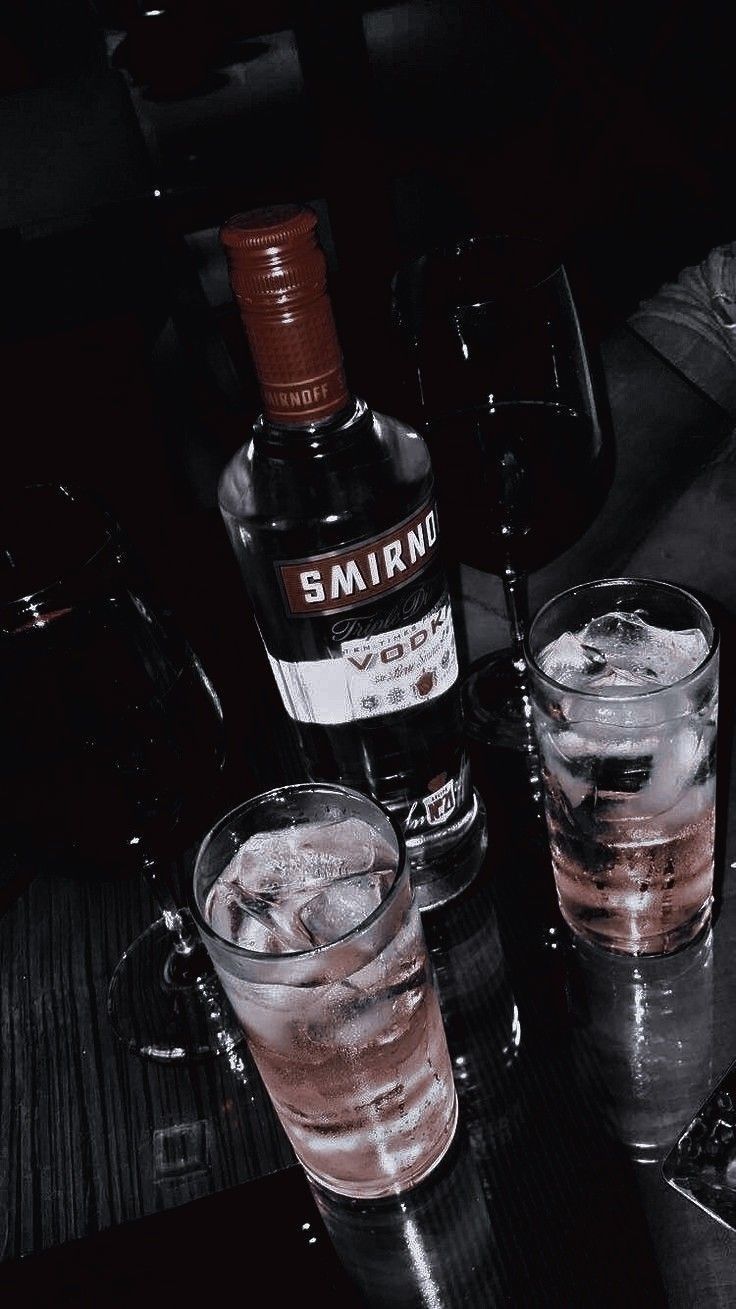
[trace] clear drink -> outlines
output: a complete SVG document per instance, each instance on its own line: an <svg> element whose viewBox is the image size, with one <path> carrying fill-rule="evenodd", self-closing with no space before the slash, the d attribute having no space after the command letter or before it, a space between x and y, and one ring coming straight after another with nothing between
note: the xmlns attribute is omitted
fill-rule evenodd
<svg viewBox="0 0 736 1309"><path fill-rule="evenodd" d="M359 793L336 786L312 783L286 787L255 798L221 820L204 842L195 867L194 898L198 926L249 1043L250 1050L296 1153L309 1175L334 1192L372 1199L414 1186L440 1161L454 1136L457 1102L442 1020L403 843L387 813Z"/></svg>
<svg viewBox="0 0 736 1309"><path fill-rule="evenodd" d="M586 584L553 599L539 612L530 632L528 654L532 680L533 715L542 760L546 811L554 873L561 911L571 929L590 941L633 955L670 953L695 937L709 920L712 901L718 665L718 639L708 613L689 593L668 584L640 579L616 579Z"/></svg>

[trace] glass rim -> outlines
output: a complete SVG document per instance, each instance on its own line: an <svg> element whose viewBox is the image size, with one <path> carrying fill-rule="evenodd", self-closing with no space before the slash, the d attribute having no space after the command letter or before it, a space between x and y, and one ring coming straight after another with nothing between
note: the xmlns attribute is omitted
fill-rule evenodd
<svg viewBox="0 0 736 1309"><path fill-rule="evenodd" d="M537 679L557 692L606 703L641 702L674 689L684 689L705 670L715 657L719 647L719 632L716 623L700 600L678 584L647 577L625 576L596 579L570 587L547 600L536 613L524 638L524 653L527 665ZM624 587L637 585L660 589L683 597L704 615L711 628L711 636L706 654L690 672L668 683L641 690L633 694L624 688L607 688L612 693L602 694L600 689L578 689L565 684L552 677L541 668L531 650L531 639L538 620L560 601L579 594L609 587Z"/></svg>
<svg viewBox="0 0 736 1309"><path fill-rule="evenodd" d="M9 599L0 599L0 612L5 613L37 608L43 603L45 598L70 578L84 572L115 540L115 529L108 513L93 497L80 488L66 481L22 483L15 488L14 495L48 491L67 498L73 507L80 502L98 513L103 534L98 546L76 564L59 572L53 579L39 587Z"/></svg>
<svg viewBox="0 0 736 1309"><path fill-rule="evenodd" d="M199 930L238 957L255 962L260 961L277 966L313 960L323 960L370 929L393 901L409 877L409 863L406 842L398 825L386 807L372 797L337 783L307 781L287 784L261 792L236 805L217 820L202 839L196 856L191 882L192 912ZM394 878L386 895L365 919L334 940L312 948L296 951L272 953L251 950L230 940L214 930L200 909L197 893L197 876L202 859L218 835L235 817L251 811L282 795L304 794L320 791L338 796L353 798L373 807L387 820L396 839L398 856Z"/></svg>
<svg viewBox="0 0 736 1309"><path fill-rule="evenodd" d="M449 262L467 251L480 246L506 242L535 247L542 252L547 246L542 236L509 232L483 232L433 246L420 253L403 265L403 270L419 269L423 261L444 259ZM522 283L503 295L488 295L480 299L454 301L452 307L458 309L469 309L497 303L511 295L531 293L561 274L567 277L563 259L550 251L550 267L543 275L531 281Z"/></svg>

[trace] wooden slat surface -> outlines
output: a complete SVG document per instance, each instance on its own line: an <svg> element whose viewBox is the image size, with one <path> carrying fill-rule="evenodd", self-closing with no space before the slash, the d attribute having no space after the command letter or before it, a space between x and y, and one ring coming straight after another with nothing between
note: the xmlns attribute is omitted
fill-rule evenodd
<svg viewBox="0 0 736 1309"><path fill-rule="evenodd" d="M156 915L142 882L84 884L61 878L38 876L3 918L0 930L0 1030L2 1045L0 1068L0 1234L5 1228L4 1257L25 1255L229 1187L291 1163L293 1158L254 1072L240 1079L222 1059L176 1067L140 1060L123 1049L109 1026L106 1008L109 976L122 951ZM156 1180L154 1133L196 1124L204 1145L188 1176Z"/></svg>

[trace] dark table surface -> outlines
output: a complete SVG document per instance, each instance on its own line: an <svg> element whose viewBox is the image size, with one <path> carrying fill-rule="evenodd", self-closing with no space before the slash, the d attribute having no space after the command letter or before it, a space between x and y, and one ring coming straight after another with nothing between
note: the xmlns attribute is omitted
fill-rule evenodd
<svg viewBox="0 0 736 1309"><path fill-rule="evenodd" d="M474 747L474 771L490 813L488 861L465 896L425 921L438 977L461 1105L458 1143L433 1179L404 1198L367 1209L322 1199L320 1216L248 1059L171 1067L138 1060L119 1047L107 1023L106 998L110 974L124 948L156 914L149 894L138 881L92 881L32 868L20 894L5 891L0 922L0 1244L0 1288L29 1304L125 1304L159 1293L175 1304L200 1303L199 1277L209 1279L212 1296L268 1292L275 1301L313 1286L327 1303L381 1305L729 1305L736 1301L736 1238L669 1188L659 1172L663 1155L736 1052L736 901L730 869L736 866L736 796L729 794L730 696L722 713L717 910L713 933L672 960L643 963L570 948L561 932L550 949L548 928L557 924L546 852L525 801L523 780L507 757ZM726 416L627 333L607 343L605 360L619 451L617 482L599 522L576 548L534 581L535 599L593 570L651 572L693 585L711 600L724 628L724 692L728 689L734 585L726 565L735 491ZM172 576L201 551L187 581L207 618L207 567L223 560L210 511L187 521L188 538L172 564ZM287 732L273 724L274 702L251 706L249 731L265 745L259 774L266 783L296 775L299 767ZM465 575L466 649L474 653L497 642L499 621L493 584ZM237 656L220 653L218 670L237 699ZM244 604L232 568L226 578L234 606ZM216 666L222 631L213 630L211 654Z"/></svg>
<svg viewBox="0 0 736 1309"><path fill-rule="evenodd" d="M322 1199L323 1224L255 1075L217 1059L199 1066L164 1067L132 1058L118 1046L106 1022L105 999L110 970L123 947L153 914L150 902L133 884L111 889L37 877L2 921L2 1129L6 1259L0 1285L33 1303L94 1303L127 1304L164 1286L177 1303L195 1303L192 1280L208 1250L217 1246L217 1294L267 1288L275 1275L283 1294L296 1292L318 1274L324 1302L342 1305L731 1305L736 1295L736 1238L668 1187L659 1170L664 1154L736 1051L736 1008L733 1003L736 896L726 877L713 933L669 960L637 961L541 943L554 917L544 859L529 816L513 798L520 780L475 766L480 780L514 819L496 830L489 861L466 896L424 921L439 981L461 1107L458 1143L436 1175L408 1196L371 1207ZM733 829L720 852L727 871L736 858Z"/></svg>

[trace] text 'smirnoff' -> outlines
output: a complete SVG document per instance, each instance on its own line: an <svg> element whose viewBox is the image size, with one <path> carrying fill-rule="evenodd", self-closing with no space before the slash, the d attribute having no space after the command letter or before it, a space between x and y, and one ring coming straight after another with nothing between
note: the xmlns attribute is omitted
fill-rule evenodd
<svg viewBox="0 0 736 1309"><path fill-rule="evenodd" d="M425 568L437 551L437 516L434 503L426 505L409 519L376 538L311 558L278 565L288 608L294 614L327 614L362 605L412 579Z"/></svg>

